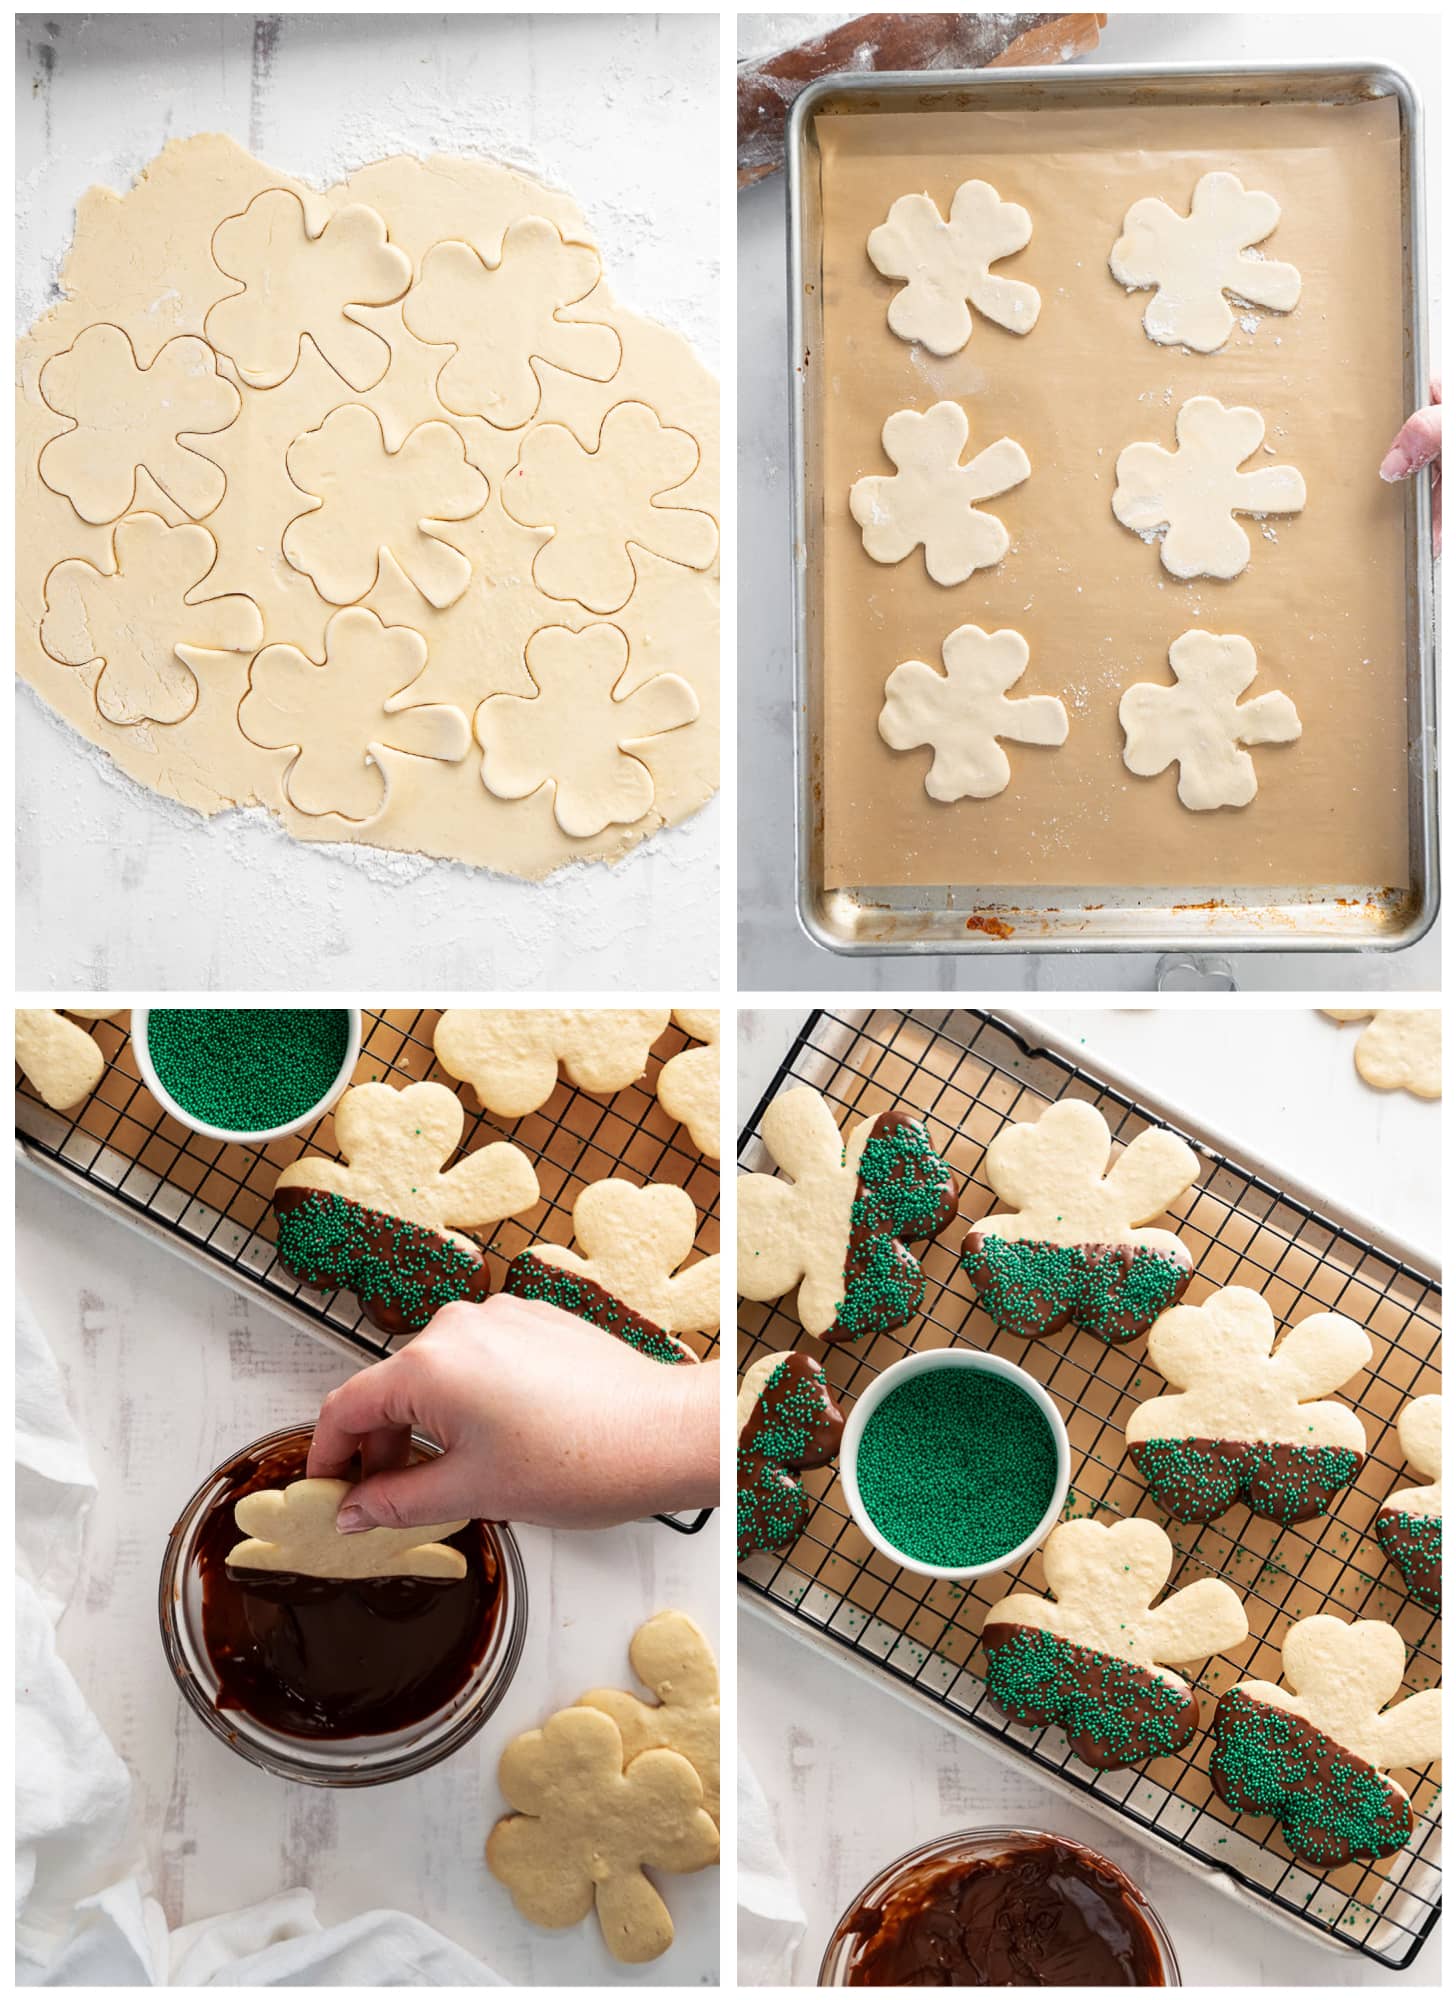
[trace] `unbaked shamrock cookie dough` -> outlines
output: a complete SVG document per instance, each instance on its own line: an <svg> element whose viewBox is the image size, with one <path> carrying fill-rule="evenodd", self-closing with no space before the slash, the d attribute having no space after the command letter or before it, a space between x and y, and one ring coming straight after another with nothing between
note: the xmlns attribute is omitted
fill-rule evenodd
<svg viewBox="0 0 1456 2000"><path fill-rule="evenodd" d="M989 634L975 625L962 625L949 634L941 647L944 674L919 659L900 662L888 676L877 729L890 748L902 751L928 746L933 754L923 783L928 796L940 802L997 797L1011 781L1012 767L997 739L1054 747L1067 741L1068 720L1064 704L1053 695L1031 694L1009 699L1007 691L1021 679L1031 654L1023 635L1007 628Z"/></svg>
<svg viewBox="0 0 1456 2000"><path fill-rule="evenodd" d="M697 1354L676 1335L714 1330L720 1322L719 1257L715 1254L688 1264L699 1222L691 1198L681 1187L659 1183L641 1187L615 1176L586 1186L573 1206L573 1231L580 1249L542 1242L512 1258L504 1289L514 1296L545 1301L606 1331L655 1360L670 1364L696 1361Z"/></svg>
<svg viewBox="0 0 1456 2000"><path fill-rule="evenodd" d="M1242 1601L1226 1582L1207 1576L1173 1592L1154 1607L1172 1572L1174 1546L1156 1523L1133 1518L1108 1525L1077 1517L1055 1528L1041 1551L1050 1598L1014 1592L987 1611L981 1634L987 1655L987 1691L1015 1722L1062 1727L1075 1754L1098 1769L1121 1768L1184 1749L1199 1727L1198 1696L1169 1666L1206 1658L1243 1643L1249 1630Z"/></svg>
<svg viewBox="0 0 1456 2000"><path fill-rule="evenodd" d="M976 572L999 562L1010 546L1010 535L1001 520L976 504L1006 492L1029 478L1031 466L1023 447L1004 436L961 464L970 434L969 420L961 404L943 399L924 412L903 408L887 418L882 431L883 454L896 466L895 475L867 474L854 481L849 494L850 511L860 527L865 551L876 563L897 564L921 547L928 576L945 588L963 582Z"/></svg>
<svg viewBox="0 0 1456 2000"><path fill-rule="evenodd" d="M390 1335L420 1331L447 1302L484 1299L490 1278L479 1244L460 1232L485 1228L532 1208L541 1197L536 1174L524 1152L504 1141L476 1148L453 1166L446 1165L461 1143L464 1110L456 1094L441 1083L421 1082L399 1089L373 1081L347 1089L334 1110L334 1133L344 1161L306 1154L280 1172L272 1199L280 1261L301 1281L315 1287L353 1291L371 1322Z"/></svg>
<svg viewBox="0 0 1456 2000"><path fill-rule="evenodd" d="M1185 218L1157 196L1143 197L1130 207L1108 261L1114 278L1131 291L1155 288L1141 322L1149 339L1161 345L1182 345L1202 354L1223 348L1236 322L1228 298L1281 313L1292 312L1301 295L1300 271L1253 248L1274 232L1282 215L1278 202L1267 192L1246 190L1237 176L1224 170L1204 174L1193 189L1190 212Z"/></svg>
<svg viewBox="0 0 1456 2000"><path fill-rule="evenodd" d="M866 246L871 263L884 277L905 281L888 304L889 329L902 340L919 344L938 356L954 355L968 343L974 330L970 306L1009 331L1022 335L1034 328L1042 303L1037 288L1021 280L990 272L989 267L1025 248L1032 236L1032 220L1023 206L1001 199L994 187L981 180L966 180L954 191L947 221L928 193L903 194L892 205L885 221L870 232Z"/></svg>
<svg viewBox="0 0 1456 2000"><path fill-rule="evenodd" d="M1092 1105L1070 1098L1047 1106L1036 1121L1010 1124L993 1139L985 1154L985 1178L1010 1210L983 1217L964 1239L960 1261L987 1312L1003 1330L1034 1339L1070 1324L1117 1344L1132 1339L1181 1296L1191 1275L1191 1260L1175 1234L1146 1226L1198 1180L1198 1158L1185 1141L1165 1129L1142 1131L1109 1166L1113 1141L1105 1117Z"/></svg>
<svg viewBox="0 0 1456 2000"><path fill-rule="evenodd" d="M1253 645L1241 635L1217 635L1195 629L1184 632L1168 649L1175 686L1139 681L1121 696L1118 713L1125 737L1124 763L1137 776L1156 777L1176 761L1179 771L1177 794L1181 804L1194 812L1249 805L1259 790L1257 769L1245 746L1288 743L1300 739L1302 724L1291 697L1279 690L1265 692L1245 702L1239 699L1255 678L1259 666Z"/></svg>
<svg viewBox="0 0 1456 2000"><path fill-rule="evenodd" d="M833 1342L905 1325L918 1308L925 1283L919 1264L905 1245L929 1240L950 1224L956 1213L958 1186L918 1120L895 1109L859 1123L844 1142L822 1095L802 1086L779 1095L763 1115L762 1141L789 1179L753 1173L738 1179L737 1284L743 1297L764 1303L797 1291L797 1315L805 1330Z"/></svg>
<svg viewBox="0 0 1456 2000"><path fill-rule="evenodd" d="M1390 1562L1399 1570L1412 1601L1433 1613L1441 1611L1442 1485L1442 1396L1432 1393L1409 1401L1398 1418L1397 1433L1404 1458L1426 1482L1392 1492L1376 1512L1374 1536Z"/></svg>
<svg viewBox="0 0 1456 2000"><path fill-rule="evenodd" d="M1294 466L1262 465L1246 472L1239 468L1264 443L1265 421L1257 410L1245 407L1227 408L1211 396L1199 395L1184 401L1175 418L1175 448L1171 453L1158 443L1138 442L1127 445L1117 457L1113 512L1121 524L1160 544L1162 568L1179 579L1211 577L1229 580L1243 573L1250 559L1251 544L1236 515L1281 515L1301 512L1307 502L1304 478Z"/></svg>
<svg viewBox="0 0 1456 2000"><path fill-rule="evenodd" d="M1291 1625L1283 1640L1283 1682L1241 1681L1219 1697L1209 1769L1219 1796L1237 1812L1272 1815L1293 1855L1316 1867L1338 1867L1357 1857L1377 1859L1400 1851L1415 1825L1408 1793L1385 1773L1391 1768L1419 1769L1440 1756L1441 1694L1434 1687L1397 1699L1405 1671L1405 1647L1396 1628L1379 1621L1348 1621L1322 1613Z"/></svg>
<svg viewBox="0 0 1456 2000"><path fill-rule="evenodd" d="M616 304L582 214L570 199L507 167L475 158L381 159L323 193L274 170L221 135L172 141L123 194L96 186L82 198L59 297L20 343L17 454L19 671L55 711L135 780L204 814L259 804L302 840L367 843L538 877L573 859L612 859L703 805L717 785L717 386L681 336Z"/></svg>
<svg viewBox="0 0 1456 2000"><path fill-rule="evenodd" d="M1147 1399L1132 1412L1126 1427L1129 1456L1164 1511L1181 1522L1210 1522L1242 1498L1254 1514L1286 1525L1319 1516L1358 1475L1368 1449L1363 1423L1348 1404L1320 1399L1345 1386L1372 1360L1372 1343L1362 1328L1338 1313L1308 1313L1275 1344L1276 1318L1263 1296L1237 1285L1216 1291L1200 1306L1179 1305L1160 1316L1149 1334L1148 1359L1176 1391Z"/></svg>

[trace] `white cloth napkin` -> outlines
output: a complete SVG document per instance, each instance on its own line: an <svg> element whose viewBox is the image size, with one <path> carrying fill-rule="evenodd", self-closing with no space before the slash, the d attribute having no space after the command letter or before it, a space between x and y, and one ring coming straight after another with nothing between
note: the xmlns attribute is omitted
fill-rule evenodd
<svg viewBox="0 0 1456 2000"><path fill-rule="evenodd" d="M325 1929L307 1889L292 1889L248 1909L208 1918L170 1933L161 1906L146 1893L146 1866L132 1827L132 1780L56 1649L54 1625L70 1598L79 1574L85 1518L96 1489L84 1445L67 1411L62 1381L48 1344L27 1305L19 1301L16 1320L16 1675L16 1953L18 1983L68 1985L159 1985L460 1986L504 1984L496 1974L428 1926L398 1911L372 1911Z"/></svg>
<svg viewBox="0 0 1456 2000"><path fill-rule="evenodd" d="M767 1800L752 1770L740 1754L737 1778L737 1816L738 1832L737 1883L738 1979L740 1986L785 1985L793 1982L793 1957L807 1927L806 1916L776 1840Z"/></svg>

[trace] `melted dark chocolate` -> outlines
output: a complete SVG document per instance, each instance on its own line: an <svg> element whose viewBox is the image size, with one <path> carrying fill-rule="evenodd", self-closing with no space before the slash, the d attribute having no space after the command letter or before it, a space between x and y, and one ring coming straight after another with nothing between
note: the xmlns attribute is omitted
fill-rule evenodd
<svg viewBox="0 0 1456 2000"><path fill-rule="evenodd" d="M260 1459L243 1458L200 1529L193 1558L201 1577L203 1641L219 1680L218 1708L242 1710L270 1729L295 1737L332 1739L380 1735L412 1727L447 1706L467 1684L486 1651L504 1604L496 1551L487 1524L471 1522L448 1542L466 1557L466 1575L458 1581L395 1576L346 1580L229 1568L227 1554L243 1538L233 1518L234 1503L251 1491L287 1485L305 1476L309 1437L304 1433Z"/></svg>
<svg viewBox="0 0 1456 2000"><path fill-rule="evenodd" d="M856 1933L845 1983L878 1986L1156 1986L1167 1984L1164 1962L1141 1895L1122 1873L1084 1846L1047 1835L998 1856L936 1857L896 1880L886 1896L853 1912L845 1927Z"/></svg>

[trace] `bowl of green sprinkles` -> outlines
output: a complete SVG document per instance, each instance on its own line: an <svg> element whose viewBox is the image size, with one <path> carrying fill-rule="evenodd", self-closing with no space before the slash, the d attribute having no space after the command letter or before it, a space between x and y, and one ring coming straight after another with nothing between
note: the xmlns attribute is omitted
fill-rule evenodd
<svg viewBox="0 0 1456 2000"><path fill-rule="evenodd" d="M923 1576L965 1581L1014 1566L1043 1540L1060 1517L1070 1479L1070 1449L1064 1421L1046 1390L1026 1371L993 1354L960 1347L913 1353L880 1374L858 1397L848 1417L840 1450L840 1482L852 1516L868 1540L890 1559Z"/></svg>
<svg viewBox="0 0 1456 2000"><path fill-rule="evenodd" d="M133 1009L132 1042L141 1079L162 1108L191 1131L216 1141L256 1145L298 1133L329 1111L352 1079L362 1040L362 1014L358 1008L167 1008Z"/></svg>

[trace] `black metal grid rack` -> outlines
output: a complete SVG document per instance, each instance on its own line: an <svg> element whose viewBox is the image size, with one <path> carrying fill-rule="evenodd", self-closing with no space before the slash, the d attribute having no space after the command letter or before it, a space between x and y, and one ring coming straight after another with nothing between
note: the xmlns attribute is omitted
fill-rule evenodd
<svg viewBox="0 0 1456 2000"><path fill-rule="evenodd" d="M1326 1517L1282 1530L1238 1508L1204 1527L1168 1523L1124 1460L1122 1429L1131 1408L1162 1385L1138 1341L1117 1350L1079 1331L1032 1342L1000 1332L975 1304L955 1257L965 1227L995 1204L982 1170L986 1145L1007 1122L1035 1117L1046 1102L1075 1095L1099 1106L1119 1143L1161 1119L1072 1060L1031 1045L1010 1022L973 1010L819 1012L809 1016L740 1137L740 1166L766 1172L775 1165L758 1135L765 1107L789 1083L818 1088L843 1126L896 1106L915 1112L963 1184L960 1222L918 1254L928 1281L920 1318L898 1332L827 1349L804 1334L786 1300L767 1307L740 1301L740 1367L766 1353L803 1345L820 1354L842 1404L905 1352L962 1341L1004 1354L1043 1382L1066 1418L1074 1459L1067 1513L1146 1514L1168 1528L1177 1550L1170 1590L1211 1572L1226 1577L1245 1599L1252 1639L1196 1676L1205 1725L1217 1694L1241 1678L1279 1679L1279 1644L1290 1621L1320 1611L1381 1618L1398 1626L1408 1650L1405 1693L1439 1680L1439 1620L1411 1604L1369 1532L1375 1511L1388 1492L1411 1481L1393 1426L1408 1398L1439 1389L1439 1288L1435 1280L1248 1164L1183 1130L1204 1164L1198 1184L1172 1209L1173 1225L1195 1261L1188 1302L1235 1282L1262 1291L1282 1326L1312 1310L1337 1310L1365 1327L1375 1348L1370 1369L1342 1395L1360 1411L1371 1446L1359 1476ZM1096 1773L1073 1756L1060 1732L1010 1724L986 1696L978 1643L982 1614L1013 1587L1041 1588L1041 1559L962 1587L907 1572L875 1551L853 1524L832 1467L804 1476L813 1509L801 1538L782 1555L754 1554L740 1569L740 1587L788 1623L949 1725L991 1740L1193 1864L1209 1867L1288 1918L1389 1967L1409 1966L1440 1916L1438 1786L1430 1771L1404 1777L1418 1819L1412 1842L1389 1860L1318 1873L1290 1857L1271 1821L1232 1814L1211 1790L1203 1730L1185 1753L1132 1770Z"/></svg>
<svg viewBox="0 0 1456 2000"><path fill-rule="evenodd" d="M105 1070L92 1095L66 1115L51 1111L22 1076L16 1098L17 1140L22 1156L47 1165L64 1185L149 1231L245 1292L260 1296L295 1324L366 1362L384 1358L394 1344L366 1320L351 1293L311 1291L288 1274L276 1256L270 1199L279 1169L305 1152L337 1155L331 1115L299 1136L257 1148L202 1139L165 1113L139 1078L125 1021L88 1022L105 1058ZM398 1084L434 1078L458 1093L466 1110L460 1153L504 1136L520 1146L535 1166L543 1199L535 1209L500 1223L485 1249L495 1290L511 1257L535 1241L571 1242L571 1207L584 1185L612 1174L682 1185L692 1198L700 1218L695 1248L704 1256L718 1250L719 1172L656 1102L656 1078L663 1062L691 1043L674 1023L660 1037L643 1080L607 1099L588 1095L563 1080L539 1111L505 1124L481 1110L469 1085L458 1083L434 1062L433 1033L439 1010L365 1011L363 1044L353 1080ZM695 1515L658 1517L680 1532L695 1533L711 1516L707 1509ZM718 1346L716 1334L687 1338L704 1359Z"/></svg>

